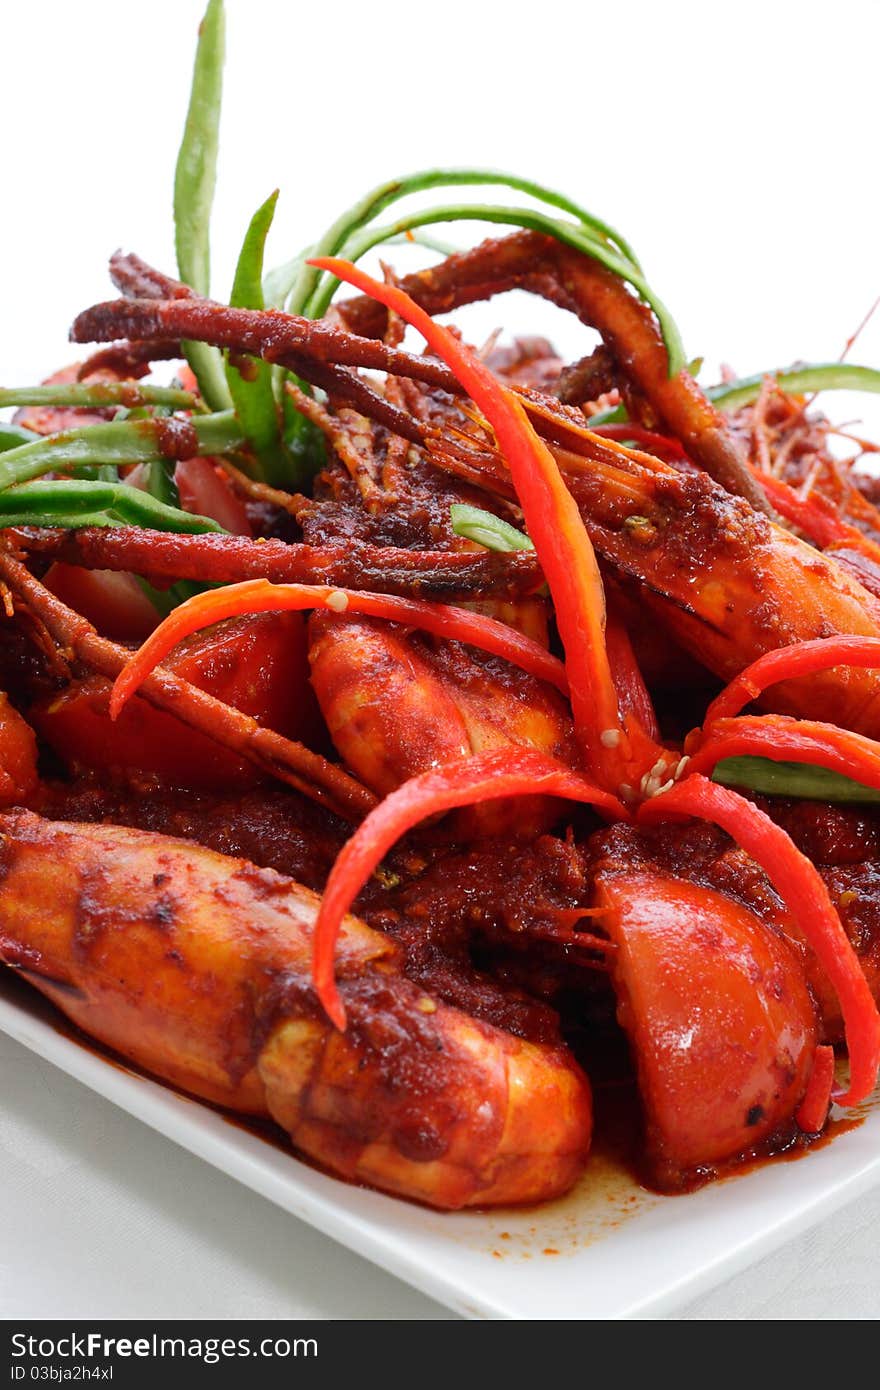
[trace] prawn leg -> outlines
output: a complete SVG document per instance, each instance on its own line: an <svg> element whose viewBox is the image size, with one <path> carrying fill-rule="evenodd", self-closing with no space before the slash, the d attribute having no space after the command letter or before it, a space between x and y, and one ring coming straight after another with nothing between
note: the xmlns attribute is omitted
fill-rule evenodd
<svg viewBox="0 0 880 1390"><path fill-rule="evenodd" d="M542 583L540 568L531 552L500 554L442 550L411 550L350 540L336 544L314 545L215 533L188 535L136 527L90 528L68 531L58 528L15 532L15 539L25 551L87 568L132 571L162 583L183 579L230 584L261 577L271 582L321 584L448 601L481 598L514 599L530 593Z"/></svg>
<svg viewBox="0 0 880 1390"><path fill-rule="evenodd" d="M598 330L620 369L656 414L656 423L682 441L691 457L726 488L747 498L756 509L768 512L768 505L723 414L709 401L688 371L670 377L668 355L659 326L650 310L632 295L622 280L593 259L535 232L519 232L447 258L443 264L401 279L400 287L431 314L444 313L514 288L529 290L564 308ZM381 336L385 328L386 309L367 298L348 299L336 309L343 322L354 334Z"/></svg>

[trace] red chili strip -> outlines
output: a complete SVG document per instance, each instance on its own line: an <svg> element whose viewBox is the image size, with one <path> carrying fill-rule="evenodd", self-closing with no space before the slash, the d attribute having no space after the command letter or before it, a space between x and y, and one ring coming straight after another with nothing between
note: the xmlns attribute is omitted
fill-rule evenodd
<svg viewBox="0 0 880 1390"><path fill-rule="evenodd" d="M336 1027L344 1031L347 1016L334 977L334 954L341 923L357 895L390 848L408 831L428 817L486 800L523 795L548 795L592 805L614 819L629 820L627 811L617 799L553 759L527 749L503 749L459 760L410 779L380 803L367 817L341 851L333 867L324 892L315 929L313 963L313 983L323 1007Z"/></svg>
<svg viewBox="0 0 880 1390"><path fill-rule="evenodd" d="M339 614L349 613L382 618L472 645L507 660L530 674L555 685L564 695L568 690L564 665L537 642L500 621L456 607L390 595L322 586L291 584L278 585L259 579L226 586L191 598L171 612L135 654L117 678L111 695L110 714L115 719L122 707L164 657L182 638L224 619L251 613L288 610L323 609Z"/></svg>
<svg viewBox="0 0 880 1390"><path fill-rule="evenodd" d="M880 638L852 635L840 636L801 642L766 653L742 671L713 701L706 712L704 729L720 719L734 716L771 686L779 682L809 675L839 666L880 669Z"/></svg>
<svg viewBox="0 0 880 1390"><path fill-rule="evenodd" d="M604 786L618 787L632 775L627 770L628 743L605 647L605 606L604 591L593 548L576 505L547 446L539 439L517 397L504 388L472 350L436 321L395 285L378 282L350 263L336 258L316 258L308 263L329 272L387 306L419 331L431 348L446 362L491 426L508 467L526 523L554 601L557 624L564 647L575 727L591 768Z"/></svg>
<svg viewBox="0 0 880 1390"><path fill-rule="evenodd" d="M796 1125L806 1134L818 1134L824 1128L831 1102L835 1068L835 1058L833 1046L821 1045L816 1048L811 1072L801 1104L795 1114Z"/></svg>
<svg viewBox="0 0 880 1390"><path fill-rule="evenodd" d="M650 452L657 452L662 458L679 461L688 458L679 440L655 432L640 426L625 422L588 426L590 432L602 438L623 443L630 439Z"/></svg>
<svg viewBox="0 0 880 1390"><path fill-rule="evenodd" d="M867 552L876 558L880 555L880 550L853 526L843 521L830 501L820 496L802 498L797 491L783 481L753 467L754 476L777 512L800 529L809 539L824 548L833 544L858 542L857 548L861 549L867 543Z"/></svg>
<svg viewBox="0 0 880 1390"><path fill-rule="evenodd" d="M786 832L751 802L734 792L694 774L676 786L644 803L639 810L638 821L651 825L682 814L709 821L723 828L764 870L831 983L841 1005L850 1062L850 1087L833 1097L842 1105L854 1105L867 1097L875 1087L880 1061L880 1015L857 957L829 897L827 887L813 864L798 850Z"/></svg>
<svg viewBox="0 0 880 1390"><path fill-rule="evenodd" d="M779 761L795 761L824 767L871 788L880 789L880 743L865 736L819 721L797 720L787 716L763 715L718 720L703 731L703 742L690 758L688 771L709 775L720 760L731 757L752 755Z"/></svg>
<svg viewBox="0 0 880 1390"><path fill-rule="evenodd" d="M652 761L664 750L659 746L660 730L652 700L637 662L626 627L613 610L609 610L607 615L605 637L609 661L623 714L635 716L647 736L658 745Z"/></svg>

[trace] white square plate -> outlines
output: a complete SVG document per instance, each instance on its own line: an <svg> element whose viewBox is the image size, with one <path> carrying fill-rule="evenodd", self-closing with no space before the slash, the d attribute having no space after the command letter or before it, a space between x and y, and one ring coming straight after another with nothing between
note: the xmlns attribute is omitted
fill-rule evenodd
<svg viewBox="0 0 880 1390"><path fill-rule="evenodd" d="M339 1182L298 1161L290 1152L238 1127L217 1112L111 1061L74 1040L49 1005L7 971L0 973L0 1029L169 1138L289 1212L469 1318L614 1319L666 1315L880 1181L880 1104L866 1106L861 1123L795 1160L774 1162L683 1197L664 1198L642 1191L608 1161L598 1157L573 1195L542 1208L491 1213L440 1214Z"/></svg>

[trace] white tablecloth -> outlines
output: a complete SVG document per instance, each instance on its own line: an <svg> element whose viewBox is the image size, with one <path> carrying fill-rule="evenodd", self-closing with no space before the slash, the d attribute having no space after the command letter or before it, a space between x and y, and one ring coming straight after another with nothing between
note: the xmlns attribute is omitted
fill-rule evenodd
<svg viewBox="0 0 880 1390"><path fill-rule="evenodd" d="M456 1316L308 1227L185 1152L0 1033L0 1318L286 1318L438 1319ZM880 1317L880 1189L681 1310L677 1316L688 1319L864 1319Z"/></svg>

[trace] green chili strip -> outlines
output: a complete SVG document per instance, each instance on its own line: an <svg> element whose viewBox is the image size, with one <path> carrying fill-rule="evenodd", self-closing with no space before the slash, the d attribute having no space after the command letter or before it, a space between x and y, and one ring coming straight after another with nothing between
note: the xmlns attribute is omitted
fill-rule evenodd
<svg viewBox="0 0 880 1390"><path fill-rule="evenodd" d="M453 533L459 536L476 542L493 551L504 552L535 549L528 536L494 514L469 504L454 503L449 507Z"/></svg>
<svg viewBox="0 0 880 1390"><path fill-rule="evenodd" d="M532 228L555 237L597 260L628 282L654 311L660 324L668 351L670 376L678 373L686 363L678 329L668 309L647 284L630 245L619 233L580 205L534 181L490 170L436 169L421 172L380 185L338 219L313 248L314 255L342 255L353 261L373 246L394 238L405 230L438 222L471 219ZM501 208L484 204L469 206L460 204L411 215L380 231L368 231L367 226L390 204L413 193L440 186L463 186L503 186L519 191L576 218L574 224L528 208ZM322 280L322 273L303 263L297 271L297 258L282 269L296 274L287 304L289 311L317 318L326 311L337 282Z"/></svg>
<svg viewBox="0 0 880 1390"><path fill-rule="evenodd" d="M199 31L189 106L175 173L174 203L175 219L175 244L179 270L185 280L198 294L207 295L210 290L210 249L209 228L215 186L225 42L225 17L223 0L209 0Z"/></svg>
<svg viewBox="0 0 880 1390"><path fill-rule="evenodd" d="M163 458L154 460L145 465L145 490L150 496L168 506L179 507L179 492L174 478L175 464L173 460Z"/></svg>
<svg viewBox="0 0 880 1390"><path fill-rule="evenodd" d="M0 491L45 474L85 466L161 461L167 457L161 448L162 430L168 428L168 421L153 419L89 425L36 440L0 454ZM195 433L195 453L205 455L220 454L242 446L246 440L233 411L223 413L195 417L186 423Z"/></svg>
<svg viewBox="0 0 880 1390"><path fill-rule="evenodd" d="M339 217L314 247L314 255L338 255L350 238L394 202L415 193L438 187L473 186L503 186L525 194L569 214L608 245L614 247L636 272L640 272L640 265L627 241L609 225L563 195L531 180L494 170L453 168L420 171L379 185ZM318 285L320 273L305 265L292 290L291 312L302 312Z"/></svg>
<svg viewBox="0 0 880 1390"><path fill-rule="evenodd" d="M308 394L312 394L312 387L279 365L273 365L269 371L277 411L281 411L283 441L290 464L292 477L298 480L296 486L303 487L303 481L312 478L322 467L326 457L322 436L295 407L284 387L286 381L291 381ZM311 248L307 249L281 266L266 273L262 286L263 302L269 308L284 308Z"/></svg>
<svg viewBox="0 0 880 1390"><path fill-rule="evenodd" d="M142 385L132 382L97 383L93 384L74 382L15 388L0 388L0 408L10 406L59 407L86 407L101 408L120 406L130 409L153 405L189 410L195 407L196 401L192 394L179 388Z"/></svg>
<svg viewBox="0 0 880 1390"><path fill-rule="evenodd" d="M839 389L880 393L880 371L871 368L840 362L805 364L782 370L775 370L707 388L706 396L724 410L734 410L757 400L768 375L781 389L794 393L810 393L830 389Z"/></svg>
<svg viewBox="0 0 880 1390"><path fill-rule="evenodd" d="M256 466L253 470L261 480L277 487L289 486L300 487L306 482L305 478L293 478L290 458L284 450L280 427L280 415L273 385L273 367L255 358L244 358L244 371L234 364L226 352L226 377L236 412L255 458ZM249 225L238 260L230 301L231 306L260 310L264 308L262 280L265 243L274 215L278 194L277 189L256 212Z"/></svg>
<svg viewBox="0 0 880 1390"><path fill-rule="evenodd" d="M162 503L145 491L124 484L96 481L53 480L27 483L0 493L0 524L5 526L20 525L47 526L75 528L94 525L109 526L123 524L187 533L199 533L224 530L214 520L189 513Z"/></svg>
<svg viewBox="0 0 880 1390"><path fill-rule="evenodd" d="M9 422L1 421L0 426L0 453L19 447L24 444L29 443L42 437L35 432Z"/></svg>
<svg viewBox="0 0 880 1390"><path fill-rule="evenodd" d="M261 309L265 307L262 280L265 243L273 221L279 193L277 188L255 212L248 226L237 263L230 300L230 304L234 307Z"/></svg>
<svg viewBox="0 0 880 1390"><path fill-rule="evenodd" d="M670 375L677 375L686 365L686 357L678 328L667 307L654 293L638 270L605 242L572 223L550 217L544 212L518 207L499 207L487 204L451 205L418 211L381 228L367 227L355 232L336 254L355 262L374 247L412 228L464 220L470 220L528 228L551 236L596 260L631 285L653 310L661 327L668 354ZM307 317L320 318L326 311L339 284L334 277L326 275L309 297L304 310Z"/></svg>
<svg viewBox="0 0 880 1390"><path fill-rule="evenodd" d="M201 296L210 293L210 221L215 187L225 45L225 17L223 0L209 0L199 31L189 106L175 173L174 192L175 247L180 278ZM230 403L221 356L217 348L194 342L183 342L183 348L187 361L195 374L203 397L211 409L225 409Z"/></svg>
<svg viewBox="0 0 880 1390"><path fill-rule="evenodd" d="M834 802L880 802L880 791L866 787L851 779L823 767L793 762L775 761L758 757L744 756L729 758L719 762L714 771L713 780L724 785L741 788L765 795Z"/></svg>

